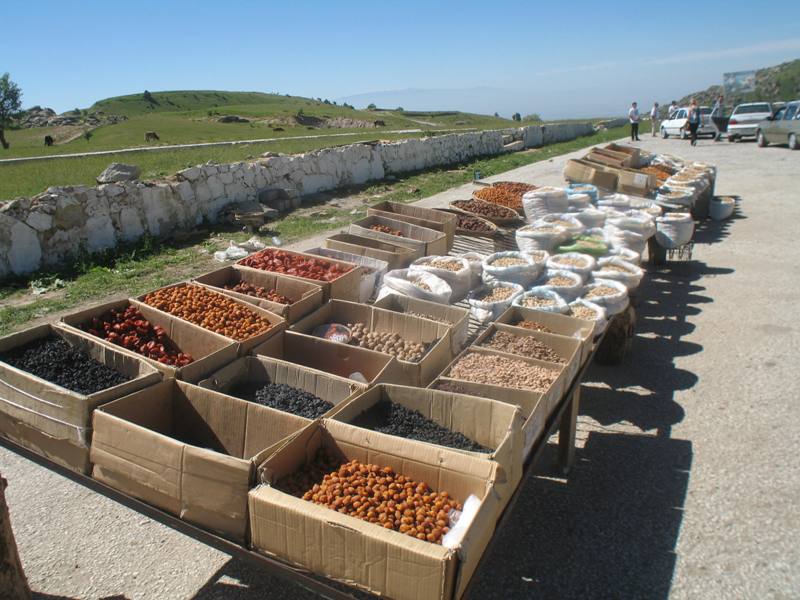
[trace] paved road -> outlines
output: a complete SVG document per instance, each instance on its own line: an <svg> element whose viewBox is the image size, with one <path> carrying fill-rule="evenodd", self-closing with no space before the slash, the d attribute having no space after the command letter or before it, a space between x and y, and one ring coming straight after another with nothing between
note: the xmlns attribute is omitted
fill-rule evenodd
<svg viewBox="0 0 800 600"><path fill-rule="evenodd" d="M719 164L718 194L739 194L742 206L735 220L701 227L693 261L651 273L641 294L638 329L631 356L622 367L593 369L583 392L576 467L567 481L557 476L547 461L524 491L515 513L516 527L499 533L500 543L476 583L476 598L790 598L800 592L800 502L800 446L797 372L792 363L800 348L797 314L798 275L796 241L800 218L799 155L784 148L758 149L756 145L702 142L695 149L676 140L647 140L641 146ZM240 599L310 597L305 591L268 577L1 449L0 468L9 481L8 495L22 559L38 598L233 598ZM503 178L557 185L565 157L504 173ZM467 187L431 199L436 202L465 194Z"/></svg>
<svg viewBox="0 0 800 600"><path fill-rule="evenodd" d="M76 153L53 154L45 155L0 159L0 164L7 164L65 158L76 158L142 152L147 152L219 146L228 146L298 140L360 136L373 131L377 136L389 134L412 134L421 133L423 129L377 130L363 129L355 132L331 133L311 135L276 137L256 139L166 145L133 147L110 150ZM441 129L433 130L439 133L447 133L476 131L476 128L458 128L456 129Z"/></svg>

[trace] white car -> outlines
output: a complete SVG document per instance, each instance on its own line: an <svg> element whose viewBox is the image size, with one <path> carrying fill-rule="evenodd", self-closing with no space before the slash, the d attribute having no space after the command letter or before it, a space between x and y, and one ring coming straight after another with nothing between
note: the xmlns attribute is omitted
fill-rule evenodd
<svg viewBox="0 0 800 600"><path fill-rule="evenodd" d="M737 105L733 111L729 120L727 130L727 136L729 141L735 141L744 137L752 137L756 136L759 122L763 121L773 116L773 109L770 103L764 102L757 103L747 103Z"/></svg>
<svg viewBox="0 0 800 600"><path fill-rule="evenodd" d="M681 107L670 114L666 120L662 121L660 130L663 138L665 139L672 135L680 136L683 139L687 139L689 135L687 124L690 107ZM698 129L698 135L707 135L716 136L717 131L710 118L711 108L700 106L701 123Z"/></svg>

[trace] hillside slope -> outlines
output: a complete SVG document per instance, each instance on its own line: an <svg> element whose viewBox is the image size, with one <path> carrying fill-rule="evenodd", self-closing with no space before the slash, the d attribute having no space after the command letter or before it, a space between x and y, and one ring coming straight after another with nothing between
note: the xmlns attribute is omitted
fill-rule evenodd
<svg viewBox="0 0 800 600"><path fill-rule="evenodd" d="M731 106L744 102L765 101L788 101L800 98L800 59L778 65L756 70L756 88L753 92L734 94L725 98L726 105ZM678 102L681 106L689 104L692 98L696 98L701 105L711 105L723 90L722 85L714 85L702 91L687 95Z"/></svg>

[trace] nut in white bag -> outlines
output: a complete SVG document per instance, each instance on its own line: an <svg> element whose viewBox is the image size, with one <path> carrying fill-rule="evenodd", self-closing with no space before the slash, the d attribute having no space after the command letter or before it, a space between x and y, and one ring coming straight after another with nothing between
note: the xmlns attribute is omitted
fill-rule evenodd
<svg viewBox="0 0 800 600"><path fill-rule="evenodd" d="M594 279L608 279L618 281L626 286L629 292L633 291L637 289L643 277L644 273L642 269L636 265L626 261L620 257L601 258L598 262L598 268L593 274Z"/></svg>
<svg viewBox="0 0 800 600"><path fill-rule="evenodd" d="M496 253L487 257L483 262L483 281L488 284L496 281L509 282L527 287L537 280L543 269L543 265L535 261L531 255L520 252L509 251Z"/></svg>
<svg viewBox="0 0 800 600"><path fill-rule="evenodd" d="M468 259L449 256L427 256L416 260L409 266L409 271L413 273L419 271L425 272L435 275L449 284L452 291L450 299L451 303L457 302L466 296L470 289L472 272Z"/></svg>
<svg viewBox="0 0 800 600"><path fill-rule="evenodd" d="M391 270L384 275L382 287L378 295L378 299L393 293L435 302L441 304L449 304L452 291L449 285L443 280L429 273L423 272L411 272L407 269Z"/></svg>
<svg viewBox="0 0 800 600"><path fill-rule="evenodd" d="M473 315L479 322L483 323L494 320L502 314L524 290L520 285L507 282L492 282L472 291L467 298Z"/></svg>

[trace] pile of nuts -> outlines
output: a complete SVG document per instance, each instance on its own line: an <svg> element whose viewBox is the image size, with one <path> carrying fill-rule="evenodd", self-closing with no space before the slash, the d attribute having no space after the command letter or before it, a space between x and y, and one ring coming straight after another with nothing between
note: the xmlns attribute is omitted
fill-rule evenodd
<svg viewBox="0 0 800 600"><path fill-rule="evenodd" d="M552 258L553 262L560 264L572 266L580 268L584 268L588 266L586 259L574 256L557 255Z"/></svg>
<svg viewBox="0 0 800 600"><path fill-rule="evenodd" d="M528 335L515 335L505 331L498 331L481 345L505 352L530 357L545 361L562 364L566 362L565 359L547 344Z"/></svg>
<svg viewBox="0 0 800 600"><path fill-rule="evenodd" d="M521 302L522 306L529 308L551 307L556 305L556 300L542 296L530 295L524 297Z"/></svg>
<svg viewBox="0 0 800 600"><path fill-rule="evenodd" d="M16 368L32 374L40 378L77 393L85 395L89 395L129 381L128 377L106 365L97 361L79 349L71 346L68 342L56 335L38 339L0 355L0 360Z"/></svg>
<svg viewBox="0 0 800 600"><path fill-rule="evenodd" d="M138 353L145 357L166 365L181 367L193 362L193 358L188 354L181 352L167 336L165 330L159 326L154 326L133 306L129 306L124 310L112 310L98 317L94 317L86 324L82 328L90 334Z"/></svg>
<svg viewBox="0 0 800 600"><path fill-rule="evenodd" d="M462 385L452 381L437 381L434 386L434 389L448 392L452 393L465 394L469 395L470 391Z"/></svg>
<svg viewBox="0 0 800 600"><path fill-rule="evenodd" d="M440 269L456 272L465 268L462 262L452 259L434 259L419 263L421 266L425 266Z"/></svg>
<svg viewBox="0 0 800 600"><path fill-rule="evenodd" d="M572 316L579 319L592 321L597 320L597 312L590 308L590 307L578 304L571 307L570 311Z"/></svg>
<svg viewBox="0 0 800 600"><path fill-rule="evenodd" d="M546 333L554 333L554 331L542 324L535 321L526 320L522 320L515 324L515 326L535 331L540 331Z"/></svg>
<svg viewBox="0 0 800 600"><path fill-rule="evenodd" d="M303 278L327 282L333 281L352 270L352 266L342 265L324 260L287 251L268 248L241 260L238 264L261 270L291 275Z"/></svg>
<svg viewBox="0 0 800 600"><path fill-rule="evenodd" d="M557 287L572 287L577 283L572 279L563 275L554 275L546 279L545 285Z"/></svg>
<svg viewBox="0 0 800 600"><path fill-rule="evenodd" d="M451 203L455 208L490 219L514 219L518 217L518 213L511 209L496 204L475 200L458 200Z"/></svg>
<svg viewBox="0 0 800 600"><path fill-rule="evenodd" d="M600 270L607 270L612 271L629 274L633 274L631 270L620 265L612 263L607 263L600 268Z"/></svg>
<svg viewBox="0 0 800 600"><path fill-rule="evenodd" d="M601 285L591 289L585 296L587 298L596 298L609 296L618 294L620 291L610 286Z"/></svg>
<svg viewBox="0 0 800 600"><path fill-rule="evenodd" d="M524 266L530 264L524 259L516 257L510 257L506 256L494 259L490 264L495 267L501 267Z"/></svg>
<svg viewBox="0 0 800 600"><path fill-rule="evenodd" d="M279 480L276 484L278 488L303 499L353 517L432 543L441 543L441 539L450 529L450 511L462 511L462 505L456 501L445 491L433 492L425 482L418 482L395 472L392 468L362 463L355 459L344 464L328 450L320 449L313 463L307 464L298 471Z"/></svg>
<svg viewBox="0 0 800 600"><path fill-rule="evenodd" d="M415 286L427 292L431 292L432 291L429 285L423 281L419 278L415 278L413 279L409 279L410 283Z"/></svg>
<svg viewBox="0 0 800 600"><path fill-rule="evenodd" d="M225 284L224 289L259 298L281 304L290 305L293 301L289 298L280 294L274 289L267 290L266 288L258 286L242 281L234 285Z"/></svg>
<svg viewBox="0 0 800 600"><path fill-rule="evenodd" d="M558 370L530 364L521 360L492 354L469 352L455 363L447 376L456 379L472 382L511 388L532 390L538 392L546 392L557 378L559 374Z"/></svg>
<svg viewBox="0 0 800 600"><path fill-rule="evenodd" d="M536 186L526 184L510 182L503 182L479 190L474 193L475 197L481 200L513 209L518 211L522 209L522 196L527 192L536 189Z"/></svg>
<svg viewBox="0 0 800 600"><path fill-rule="evenodd" d="M195 285L178 285L154 291L143 298L144 303L209 330L238 341L242 341L267 331L273 326L269 321L241 303L226 296Z"/></svg>
<svg viewBox="0 0 800 600"><path fill-rule="evenodd" d="M386 331L370 331L364 323L348 323L347 326L352 334L350 342L358 346L386 354L390 354L395 357L410 362L417 362L424 356L426 351L425 344L421 344L401 338L399 334Z"/></svg>
<svg viewBox="0 0 800 600"><path fill-rule="evenodd" d="M659 185L664 183L671 175L671 174L662 169L657 166L648 166L639 169L641 172L653 175L655 175L658 181Z"/></svg>
<svg viewBox="0 0 800 600"><path fill-rule="evenodd" d="M457 229L469 231L477 233L491 233L495 231L495 228L485 221L479 218L466 215L458 215Z"/></svg>
<svg viewBox="0 0 800 600"><path fill-rule="evenodd" d="M510 298L513 294L515 290L513 288L505 286L498 286L496 287L488 288L483 295L479 294L475 296L475 300L488 303L501 302Z"/></svg>
<svg viewBox="0 0 800 600"><path fill-rule="evenodd" d="M385 225L379 224L370 225L370 229L376 231L400 237L405 237L401 231L393 229Z"/></svg>

